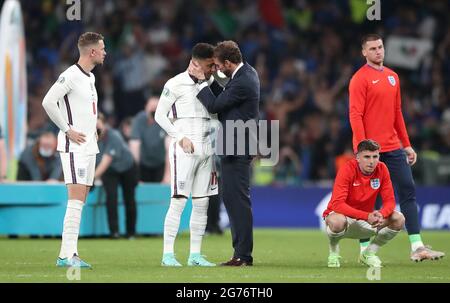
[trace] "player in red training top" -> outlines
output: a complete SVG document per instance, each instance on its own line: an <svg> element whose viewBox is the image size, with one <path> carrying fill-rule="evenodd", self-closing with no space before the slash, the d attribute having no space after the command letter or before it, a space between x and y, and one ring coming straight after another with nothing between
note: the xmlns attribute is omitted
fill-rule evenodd
<svg viewBox="0 0 450 303"><path fill-rule="evenodd" d="M441 252L432 250L423 244L420 233L420 228L414 181L412 175L411 166L417 161L417 155L411 146L406 129L401 107L401 93L399 77L395 72L383 65L384 57L384 48L382 38L375 34L369 34L362 39L362 53L368 62L354 74L349 84L349 114L353 135L353 148L356 152L357 144L365 139L370 138L376 141L381 145L380 160L385 163L391 176L393 185L398 197L398 203L406 221L406 229L409 235L411 246L411 261L421 261L427 259L438 259L446 255ZM369 239L361 239L361 252L367 247Z"/></svg>
<svg viewBox="0 0 450 303"><path fill-rule="evenodd" d="M347 162L338 172L334 185L331 200L323 214L327 227L327 232L330 243L330 251L328 259L328 267L340 267L339 241L344 238L360 239L374 237L366 249L360 255L360 262L372 267L381 267L381 262L376 253L380 247L395 237L402 228L405 220L402 214L394 210L395 206L395 198L389 172L385 164L379 161L379 144L370 139L361 141L358 145L356 158ZM376 198L379 193L384 201L381 210L374 210Z"/></svg>

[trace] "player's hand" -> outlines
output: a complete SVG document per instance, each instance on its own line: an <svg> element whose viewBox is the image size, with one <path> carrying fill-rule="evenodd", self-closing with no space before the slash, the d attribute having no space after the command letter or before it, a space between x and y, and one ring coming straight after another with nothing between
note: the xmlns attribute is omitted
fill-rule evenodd
<svg viewBox="0 0 450 303"><path fill-rule="evenodd" d="M70 129L66 132L66 136L72 141L78 144L82 144L82 143L86 142L86 135L80 132L78 132L72 129Z"/></svg>
<svg viewBox="0 0 450 303"><path fill-rule="evenodd" d="M190 63L188 69L188 73L192 76L200 80L204 80L205 78L205 77L204 73L199 63L195 60L190 60Z"/></svg>
<svg viewBox="0 0 450 303"><path fill-rule="evenodd" d="M182 148L185 153L189 153L190 154L194 152L194 147L192 142L187 137L183 137L183 139L179 141L179 144Z"/></svg>
<svg viewBox="0 0 450 303"><path fill-rule="evenodd" d="M380 228L384 227L386 220L387 219L381 218L380 218L377 224L373 225L373 227L375 227L379 229L382 229Z"/></svg>
<svg viewBox="0 0 450 303"><path fill-rule="evenodd" d="M405 147L404 150L407 156L408 162L409 165L411 166L415 164L417 160L417 155L413 148L411 147Z"/></svg>
<svg viewBox="0 0 450 303"><path fill-rule="evenodd" d="M378 213L379 213L378 211L374 211L369 214L367 222L373 227L379 226L378 225L380 221L380 217Z"/></svg>

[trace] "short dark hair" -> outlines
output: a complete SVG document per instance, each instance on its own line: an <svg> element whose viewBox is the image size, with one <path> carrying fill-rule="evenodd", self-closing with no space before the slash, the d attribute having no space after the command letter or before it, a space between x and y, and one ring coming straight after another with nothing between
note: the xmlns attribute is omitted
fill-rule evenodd
<svg viewBox="0 0 450 303"><path fill-rule="evenodd" d="M192 49L192 58L199 59L206 59L213 58L214 52L214 46L208 43L197 43Z"/></svg>
<svg viewBox="0 0 450 303"><path fill-rule="evenodd" d="M359 153L365 151L375 151L380 150L380 145L375 141L371 139L365 139L358 144L357 149L357 153Z"/></svg>
<svg viewBox="0 0 450 303"><path fill-rule="evenodd" d="M93 32L86 32L81 35L78 40L78 47L81 48L94 44L98 43L100 40L104 40L104 38L101 34Z"/></svg>
<svg viewBox="0 0 450 303"><path fill-rule="evenodd" d="M366 43L366 42L371 41L382 40L382 38L381 36L377 34L372 33L370 34L364 35L361 40L361 46L363 49Z"/></svg>
<svg viewBox="0 0 450 303"><path fill-rule="evenodd" d="M225 62L225 60L227 60L235 64L238 64L242 62L242 55L237 43L231 40L226 40L228 41L219 42L215 48L214 51L214 57L215 57L221 62Z"/></svg>

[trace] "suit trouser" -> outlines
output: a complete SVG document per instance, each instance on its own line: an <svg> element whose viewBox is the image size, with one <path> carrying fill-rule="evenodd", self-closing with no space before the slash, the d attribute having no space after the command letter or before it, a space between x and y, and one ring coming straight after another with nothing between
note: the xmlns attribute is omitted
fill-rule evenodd
<svg viewBox="0 0 450 303"><path fill-rule="evenodd" d="M388 168L394 189L398 198L397 202L399 203L401 212L405 217L405 224L408 234L420 234L420 225L418 215L418 208L416 202L416 197L415 184L413 179L411 167L408 163L406 154L403 149L398 149L390 152L380 153L380 160L385 163Z"/></svg>
<svg viewBox="0 0 450 303"><path fill-rule="evenodd" d="M122 187L125 207L126 221L126 231L127 235L134 235L135 231L137 211L136 212L135 189L138 183L137 176L137 170L134 164L133 167L126 171L121 173L116 172L110 169L106 171L102 178L103 185L106 193L106 202L108 217L109 228L111 234L119 232L118 217L118 189L119 183Z"/></svg>
<svg viewBox="0 0 450 303"><path fill-rule="evenodd" d="M250 197L250 169L251 157L243 156L229 156L221 158L222 174L221 182L223 199L230 221L233 249L234 247L234 257L240 258L245 261L253 261L252 255L253 245L253 218Z"/></svg>
<svg viewBox="0 0 450 303"><path fill-rule="evenodd" d="M219 232L220 230L219 221L220 223L220 194L216 195L214 195L209 197L209 202L207 214L207 222L206 231L209 232Z"/></svg>

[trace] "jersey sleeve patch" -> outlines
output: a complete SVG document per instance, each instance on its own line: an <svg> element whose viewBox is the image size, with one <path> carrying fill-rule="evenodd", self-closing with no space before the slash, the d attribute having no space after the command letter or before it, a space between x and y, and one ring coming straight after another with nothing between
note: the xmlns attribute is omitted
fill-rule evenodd
<svg viewBox="0 0 450 303"><path fill-rule="evenodd" d="M163 91L163 95L167 97L169 97L170 93L170 89L166 87L164 87Z"/></svg>

